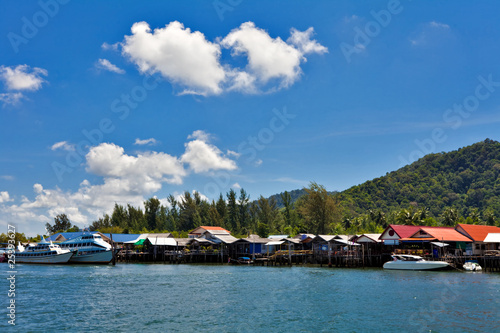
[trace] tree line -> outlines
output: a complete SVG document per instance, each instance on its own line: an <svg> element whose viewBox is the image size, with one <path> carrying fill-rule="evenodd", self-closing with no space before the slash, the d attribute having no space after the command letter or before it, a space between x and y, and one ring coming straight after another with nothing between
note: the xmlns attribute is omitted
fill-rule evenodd
<svg viewBox="0 0 500 333"><path fill-rule="evenodd" d="M437 226L454 226L458 223L498 225L497 218L500 214L500 143L489 139L449 153L430 154L408 166L341 192L327 192L323 186L313 182L306 188L265 198L261 196L254 202L243 188L238 193L231 188L225 195L221 193L217 200L205 201L198 192L185 192L179 199L170 194L165 205L156 198L150 198L144 201L143 207L115 204L113 211L92 222L89 229L103 232L124 233L171 232L178 236L186 236L187 232L201 225L220 226L229 230L236 236L244 236L254 233L264 237L270 234L281 234L294 235L298 233L327 234L345 234L380 233L390 224L403 224ZM79 229L63 214L56 217L54 225L46 224L49 232Z"/></svg>
<svg viewBox="0 0 500 333"><path fill-rule="evenodd" d="M454 226L459 223L497 225L494 214L481 214L478 209L471 209L466 217L453 207L447 207L437 217L427 208L419 208L413 205L387 212L380 210L369 210L362 214L353 213L339 202L338 195L327 192L324 186L312 182L309 187L303 189L305 194L293 202L290 193L286 191L279 195L284 207L279 208L274 197L268 198L260 197L255 201L251 201L246 191L242 188L238 193L232 189L224 196L220 194L219 198L210 202L202 199L199 193L185 192L178 200L171 194L167 199L168 205L162 205L158 198L150 198L144 202L144 209L130 205L126 206L115 204L112 214L105 214L89 226L89 231L100 231L106 233L136 233L171 232L177 237L187 237L188 232L199 226L219 226L229 230L237 237L245 237L253 233L265 238L270 234L284 234L293 236L299 233L324 234L347 234L380 233L390 224L420 225L429 226ZM77 226L72 226L65 214L56 216L54 225L46 228L52 233L68 230L73 232Z"/></svg>

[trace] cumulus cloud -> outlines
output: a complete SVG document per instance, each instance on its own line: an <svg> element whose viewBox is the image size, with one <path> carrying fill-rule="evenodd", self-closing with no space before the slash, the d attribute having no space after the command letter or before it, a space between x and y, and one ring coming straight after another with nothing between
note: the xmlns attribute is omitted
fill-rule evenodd
<svg viewBox="0 0 500 333"><path fill-rule="evenodd" d="M91 147L85 158L86 170L93 178L101 177L102 182L92 184L88 179L81 181L77 191L63 190L57 187L49 189L38 183L33 185L34 200L24 196L17 202L13 201L7 192L0 192L0 223L5 219L17 221L33 231L33 222L39 222L38 232L43 229L42 224L53 220L54 216L64 213L68 215L71 221L82 227L106 213L111 211L115 203L125 205L129 203L135 206L141 206L144 200L160 190L166 184L181 184L184 178L190 174L187 168L193 173L202 173L213 170L231 170L236 169L236 163L223 154L219 148L208 142L210 135L202 131L195 131L190 135L191 141L186 143L185 153L179 158L162 152L149 152L142 154L132 155L125 153L123 148L112 143L102 143L97 146ZM58 149L62 149L64 143L59 143Z"/></svg>
<svg viewBox="0 0 500 333"><path fill-rule="evenodd" d="M10 104L13 105L17 105L24 96L22 93L18 92L14 93L0 93L0 101L4 103L4 105Z"/></svg>
<svg viewBox="0 0 500 333"><path fill-rule="evenodd" d="M256 27L253 22L247 22L232 31L222 40L221 44L227 48L232 48L232 55L246 55L248 62L246 71L253 77L264 84L273 79L279 79L281 87L286 87L295 82L301 74L300 64L303 55L299 50L283 41L280 37L274 38L270 37L268 33L262 29Z"/></svg>
<svg viewBox="0 0 500 333"><path fill-rule="evenodd" d="M237 169L236 163L225 155L223 153L219 148L207 142L207 138L201 135L195 138L195 132L189 137L195 139L185 144L186 150L182 156L181 161L188 164L191 169L196 173L200 173L219 170L233 170Z"/></svg>
<svg viewBox="0 0 500 333"><path fill-rule="evenodd" d="M314 53L327 53L328 49L319 43L315 40L311 40L311 38L314 33L314 28L310 27L305 31L302 32L294 28L291 29L291 35L288 39L287 42L291 44L296 46L303 54Z"/></svg>
<svg viewBox="0 0 500 333"><path fill-rule="evenodd" d="M62 141L53 144L50 149L54 151L59 149L67 151L74 151L75 149L75 145L73 144L68 143L67 141Z"/></svg>
<svg viewBox="0 0 500 333"><path fill-rule="evenodd" d="M139 192L151 192L159 190L162 182L177 184L181 184L186 172L182 164L177 158L162 152L150 152L133 156L125 154L123 148L111 143L103 143L96 147L92 147L86 156L87 162L87 171L106 178L121 180L128 189L133 190L134 188Z"/></svg>
<svg viewBox="0 0 500 333"><path fill-rule="evenodd" d="M101 46L102 49L104 50L108 50L117 51L120 43L108 44L110 43L104 42Z"/></svg>
<svg viewBox="0 0 500 333"><path fill-rule="evenodd" d="M237 189L241 189L242 188L239 183L235 182L237 183L235 183L230 187Z"/></svg>
<svg viewBox="0 0 500 333"><path fill-rule="evenodd" d="M19 65L15 67L0 66L0 79L3 80L8 90L26 90L35 91L41 88L42 84L46 81L41 76L47 76L48 74L47 70L37 67L31 68L27 65Z"/></svg>
<svg viewBox="0 0 500 333"><path fill-rule="evenodd" d="M312 27L302 32L292 28L290 37L286 42L279 37L273 38L264 30L255 26L254 22L247 22L232 30L225 38L217 37L214 42L208 41L202 32L191 30L178 21L174 21L161 28L152 30L147 22L136 22L131 29L132 34L125 37L121 44L122 54L135 64L142 73L160 73L172 83L181 88L181 94L217 95L225 91L238 91L246 93L259 93L265 91L274 91L289 86L298 80L302 72L300 64L306 61L305 54L324 53L329 50L311 38L315 31ZM245 68L233 68L230 63L221 64L221 48L230 48L232 57L245 56L248 63Z"/></svg>
<svg viewBox="0 0 500 333"><path fill-rule="evenodd" d="M153 138L146 139L142 140L138 138L137 137L133 145L153 145L157 144L157 140Z"/></svg>
<svg viewBox="0 0 500 333"><path fill-rule="evenodd" d="M126 36L122 45L122 53L138 66L139 70L144 73L160 73L165 77L184 88L183 93L188 93L204 95L221 93L221 84L226 78L225 71L219 62L219 58L221 53L220 46L207 40L201 32L191 32L190 28L185 28L182 23L175 21L168 24L163 28L152 30L146 22L139 22L134 24L131 29L132 35Z"/></svg>
<svg viewBox="0 0 500 333"><path fill-rule="evenodd" d="M6 191L1 191L0 194L0 203L2 203L6 202L11 201L9 193Z"/></svg>
<svg viewBox="0 0 500 333"><path fill-rule="evenodd" d="M192 133L193 134L188 135L187 139L198 139L202 141L208 142L210 139L210 134L202 130L197 130Z"/></svg>
<svg viewBox="0 0 500 333"><path fill-rule="evenodd" d="M111 63L109 60L105 59L98 59L98 60L95 66L96 66L96 68L112 72L119 74L125 74L125 70L122 69Z"/></svg>

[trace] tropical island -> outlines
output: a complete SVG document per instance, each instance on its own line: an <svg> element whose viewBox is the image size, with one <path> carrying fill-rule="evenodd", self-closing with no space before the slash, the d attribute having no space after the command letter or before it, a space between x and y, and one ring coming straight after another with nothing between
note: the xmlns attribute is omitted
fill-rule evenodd
<svg viewBox="0 0 500 333"><path fill-rule="evenodd" d="M270 234L285 234L294 236L300 233L321 234L347 234L380 233L390 224L437 226L454 226L460 223L499 226L500 211L500 142L487 139L473 145L445 153L430 154L407 166L341 192L328 192L324 186L313 182L306 188L278 194L268 198L260 197L253 201L243 188L238 193L233 189L210 202L202 199L199 193L186 191L180 200L172 195L168 196L168 205L164 205L156 198L150 198L144 202L144 207L115 204L113 211L106 213L88 226L88 230L106 233L127 233L131 234L168 232L177 237L187 237L188 232L200 226L217 226L230 230L234 237L245 237L253 233L265 238ZM50 234L67 231L79 231L79 227L72 225L65 213L56 217L53 225L47 223L47 230ZM16 240L29 241L23 234L16 234ZM7 236L2 233L0 243ZM40 235L31 241L40 240Z"/></svg>

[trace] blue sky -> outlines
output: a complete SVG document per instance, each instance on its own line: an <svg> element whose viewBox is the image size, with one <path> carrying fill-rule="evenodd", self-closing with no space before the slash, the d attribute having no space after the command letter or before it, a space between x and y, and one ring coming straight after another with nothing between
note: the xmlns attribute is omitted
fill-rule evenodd
<svg viewBox="0 0 500 333"><path fill-rule="evenodd" d="M44 224L63 212L81 228L111 209L114 203L140 205L144 199L155 196L162 200L169 194L179 196L185 191L198 191L210 200L232 188L244 188L253 199L303 187L313 180L332 190L342 190L397 169L428 153L454 150L488 138L498 140L500 90L498 8L497 2L449 2L375 1L368 2L336 1L150 1L81 1L45 0L21 3L1 1L0 14L0 223L6 231L9 222L28 235L44 232Z"/></svg>

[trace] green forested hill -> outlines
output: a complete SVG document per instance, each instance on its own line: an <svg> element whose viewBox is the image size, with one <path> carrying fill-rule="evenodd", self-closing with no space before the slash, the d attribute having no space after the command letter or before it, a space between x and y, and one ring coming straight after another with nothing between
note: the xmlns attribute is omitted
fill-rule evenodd
<svg viewBox="0 0 500 333"><path fill-rule="evenodd" d="M211 202L203 200L199 193L186 191L180 200L171 195L167 198L168 204L164 205L155 197L146 200L143 207L123 206L116 203L112 213L105 214L90 225L90 229L116 233L140 233L164 231L175 232L180 235L200 225L222 226L232 231L234 235L247 235L255 232L263 237L271 233L294 235L300 232L350 234L366 232L381 232L389 224L438 225L453 226L459 223L467 223L497 225L500 221L500 142L488 140L451 152L428 155L415 162L400 169L341 192L329 192L321 185L312 182L308 188L275 195L267 199L262 196L252 203L244 188L237 193L232 189ZM55 230L61 228L56 222ZM68 220L67 227L71 226Z"/></svg>
<svg viewBox="0 0 500 333"><path fill-rule="evenodd" d="M379 210L386 212L414 207L420 209L427 209L430 214L436 217L440 216L447 207L453 208L463 217L478 213L483 217L489 215L500 216L500 143L487 138L486 140L458 150L446 153L430 154L413 163L393 172L338 193L337 197L347 213L353 215L364 214L371 210Z"/></svg>

